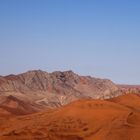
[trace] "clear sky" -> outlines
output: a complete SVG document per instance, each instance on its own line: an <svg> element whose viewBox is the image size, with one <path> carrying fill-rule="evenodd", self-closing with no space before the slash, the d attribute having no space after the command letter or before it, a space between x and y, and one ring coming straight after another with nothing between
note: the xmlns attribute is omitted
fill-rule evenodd
<svg viewBox="0 0 140 140"><path fill-rule="evenodd" d="M58 70L67 70L71 69L77 73L84 75L89 75L102 78L108 78L117 83L140 84L140 0L0 0L0 75L6 75L14 72L14 74L24 72L33 69L41 69L50 72Z"/></svg>

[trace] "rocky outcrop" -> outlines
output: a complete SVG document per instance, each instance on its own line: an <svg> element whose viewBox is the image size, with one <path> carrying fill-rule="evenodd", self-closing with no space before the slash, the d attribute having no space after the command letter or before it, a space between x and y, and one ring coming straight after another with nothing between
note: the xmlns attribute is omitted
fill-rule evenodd
<svg viewBox="0 0 140 140"><path fill-rule="evenodd" d="M140 86L138 85L118 85L119 88L122 93L129 94L134 93L132 94L136 93L134 94L140 94Z"/></svg>

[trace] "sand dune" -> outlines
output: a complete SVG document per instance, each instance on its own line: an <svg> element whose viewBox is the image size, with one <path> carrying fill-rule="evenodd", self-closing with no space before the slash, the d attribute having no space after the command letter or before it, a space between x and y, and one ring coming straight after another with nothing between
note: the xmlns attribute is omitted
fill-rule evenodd
<svg viewBox="0 0 140 140"><path fill-rule="evenodd" d="M95 100L91 99L81 100L74 102L60 108L47 111L42 111L42 112L29 115L11 118L7 121L3 120L0 121L0 140L140 140L140 113L139 109L140 101L140 96L133 94L129 94L122 96L109 100Z"/></svg>

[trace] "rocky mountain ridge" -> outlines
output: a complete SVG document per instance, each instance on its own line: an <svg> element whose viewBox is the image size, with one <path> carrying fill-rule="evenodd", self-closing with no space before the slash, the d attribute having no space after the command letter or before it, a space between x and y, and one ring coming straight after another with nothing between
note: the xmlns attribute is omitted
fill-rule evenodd
<svg viewBox="0 0 140 140"><path fill-rule="evenodd" d="M96 78L89 76L81 76L77 74L72 71L66 71L62 72L58 71L50 73L40 70L32 70L34 71L30 71L17 75L0 76L0 96L3 97L7 97L11 95L16 98L23 101L27 101L44 107L46 106L51 107L56 107L64 105L76 100L83 98L104 99L106 99L118 96L122 94L122 92L120 92L120 88L111 81L107 79L102 79Z"/></svg>

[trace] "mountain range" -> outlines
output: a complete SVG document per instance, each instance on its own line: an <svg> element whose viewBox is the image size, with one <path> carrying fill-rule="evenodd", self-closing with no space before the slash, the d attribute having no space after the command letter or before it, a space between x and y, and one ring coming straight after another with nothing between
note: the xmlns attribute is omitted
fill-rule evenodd
<svg viewBox="0 0 140 140"><path fill-rule="evenodd" d="M122 85L113 83L112 80L95 78L90 76L81 76L77 74L72 71L66 71L62 72L58 71L50 73L44 71L38 70L33 70L20 74L16 75L0 76L0 140L94 140L92 139L101 140L139 140L140 136L139 132L140 128L140 85Z"/></svg>
<svg viewBox="0 0 140 140"><path fill-rule="evenodd" d="M51 73L39 70L35 70L33 71L28 71L28 72L17 75L0 76L0 93L1 99L7 97L7 101L11 98L12 101L14 97L14 99L29 103L36 106L49 107L56 107L64 105L76 100L83 98L105 99L114 97L119 95L120 94L119 89L120 88L111 81L107 79L101 79L95 78L88 76L80 76L71 71L67 71L63 72L58 71Z"/></svg>

